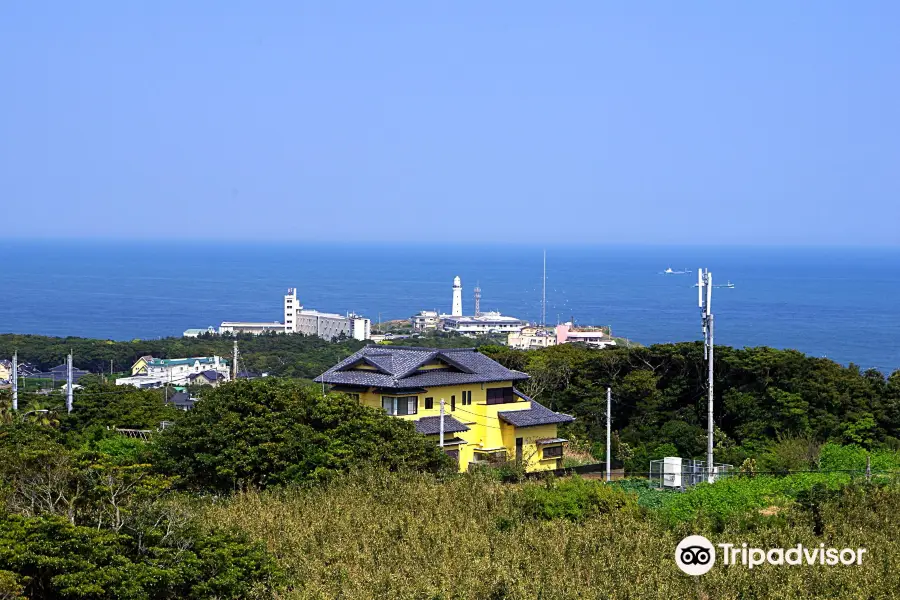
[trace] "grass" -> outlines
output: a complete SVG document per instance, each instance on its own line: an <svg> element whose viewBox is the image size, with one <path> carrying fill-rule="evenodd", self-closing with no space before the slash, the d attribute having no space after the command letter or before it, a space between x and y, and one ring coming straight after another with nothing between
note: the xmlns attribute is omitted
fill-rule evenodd
<svg viewBox="0 0 900 600"><path fill-rule="evenodd" d="M697 490L695 500L682 500L693 494L638 493L635 481L615 484L620 490L590 491L589 487L605 488L605 483L583 481L572 485L561 481L507 485L486 477L460 476L442 480L427 475L363 473L346 476L322 487L246 493L204 507L203 520L221 525L229 525L266 544L284 569L288 582L277 599L335 598L524 599L613 598L900 598L900 552L896 514L900 514L900 491L895 487L853 489L816 507L816 516L825 526L821 536L817 536L811 514L791 503L789 496L812 482L759 482L744 492L729 488L722 496L745 496L744 511L759 515L751 524L732 515L717 523L697 517L703 511L687 512L684 519L667 518L685 506L715 506L707 491ZM699 579L679 572L672 557L679 540L689 533L704 534L715 543L729 541L767 547L810 546L867 547L870 560L857 567L763 567L752 570L718 567ZM786 510L768 518L755 510L771 494L782 494Z"/></svg>

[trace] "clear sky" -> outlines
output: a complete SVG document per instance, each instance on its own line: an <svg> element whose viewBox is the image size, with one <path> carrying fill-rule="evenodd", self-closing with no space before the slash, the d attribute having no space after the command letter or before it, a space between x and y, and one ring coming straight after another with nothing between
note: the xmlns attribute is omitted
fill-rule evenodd
<svg viewBox="0 0 900 600"><path fill-rule="evenodd" d="M505 242L696 243L700 223L708 222L712 244L900 244L900 2L890 1L692 2L484 2L116 1L52 2L7 0L0 3L0 236L109 238Z"/></svg>

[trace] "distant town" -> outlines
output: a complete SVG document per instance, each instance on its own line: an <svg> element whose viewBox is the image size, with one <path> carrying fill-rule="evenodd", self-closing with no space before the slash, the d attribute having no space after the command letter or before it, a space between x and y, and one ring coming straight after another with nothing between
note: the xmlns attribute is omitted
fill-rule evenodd
<svg viewBox="0 0 900 600"><path fill-rule="evenodd" d="M541 323L533 323L495 311L481 311L481 288L476 286L474 290L474 311L470 316L463 313L463 292L461 278L457 275L452 282L451 313L444 313L437 310L422 310L405 321L391 321L393 325L404 324L408 327L395 327L400 334L385 330L391 327L382 326L374 328L370 319L354 313L338 314L305 308L298 298L296 288L289 288L283 302L284 314L283 321L268 322L224 321L219 327L193 328L183 332L184 337L197 337L203 335L287 333L299 333L333 340L347 338L378 343L388 339L404 338L404 329L411 335L419 335L431 332L442 332L471 337L490 335L506 335L506 344L515 349L532 349L576 342L599 348L617 345L609 327L577 326L571 321L551 326Z"/></svg>
<svg viewBox="0 0 900 600"><path fill-rule="evenodd" d="M306 308L299 300L296 288L289 288L283 298L283 320L270 322L224 321L219 327L193 328L183 332L184 337L278 334L301 334L333 341L345 339L394 344L408 338L439 335L460 336L474 338L490 335L493 343L504 343L514 349L527 350L577 342L596 349L618 344L608 327L576 326L572 320L552 326L541 323L533 323L495 311L481 311L481 287L474 287L474 312L469 315L464 314L462 279L457 275L452 282L449 314L435 310L422 310L405 320L391 321L374 326L369 318L354 313L338 314ZM175 358L141 357L131 366L130 375L115 378L116 385L148 389L172 386L178 394L169 400L182 409L189 409L197 399L189 392L201 386L213 387L236 378L248 379L267 375L240 371L238 348L235 342L232 358L210 356ZM63 383L70 392L78 388L77 381L89 372L73 367L71 354L67 362L45 372L26 362L21 362L15 357L11 360L0 360L0 387L12 387L15 393L18 379L44 382L46 393Z"/></svg>

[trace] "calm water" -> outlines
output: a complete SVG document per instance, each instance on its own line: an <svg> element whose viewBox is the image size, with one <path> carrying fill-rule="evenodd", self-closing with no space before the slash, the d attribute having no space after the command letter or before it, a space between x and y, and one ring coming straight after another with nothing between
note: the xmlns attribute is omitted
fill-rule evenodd
<svg viewBox="0 0 900 600"><path fill-rule="evenodd" d="M5 272L0 284L0 331L123 339L180 335L185 328L215 326L224 320L282 320L282 297L288 287L295 286L304 306L334 312L354 311L376 319L405 318L422 309L450 310L452 278L462 276L465 313L473 312L472 291L477 281L482 289L482 310L497 310L532 321L540 319L541 253L540 247L369 245L270 245L0 242ZM700 339L694 272L690 275L661 275L663 269L710 267L718 283L733 282L735 289L715 289L716 343L740 346L771 345L890 371L900 367L900 249L722 248L597 246L547 248L547 322L573 318L584 324L610 324L614 333L645 344Z"/></svg>

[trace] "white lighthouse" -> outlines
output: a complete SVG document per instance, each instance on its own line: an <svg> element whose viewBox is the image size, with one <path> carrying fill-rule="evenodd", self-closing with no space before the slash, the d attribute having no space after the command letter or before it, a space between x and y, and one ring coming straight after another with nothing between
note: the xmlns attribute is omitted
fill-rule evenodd
<svg viewBox="0 0 900 600"><path fill-rule="evenodd" d="M459 276L455 276L453 283L453 292L451 316L462 316L462 294L461 281Z"/></svg>

